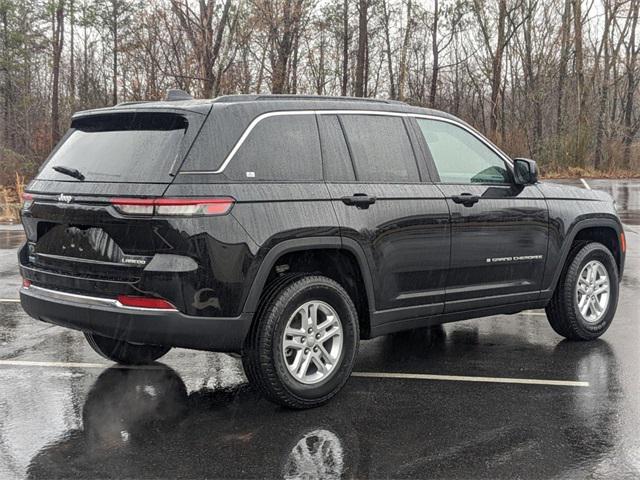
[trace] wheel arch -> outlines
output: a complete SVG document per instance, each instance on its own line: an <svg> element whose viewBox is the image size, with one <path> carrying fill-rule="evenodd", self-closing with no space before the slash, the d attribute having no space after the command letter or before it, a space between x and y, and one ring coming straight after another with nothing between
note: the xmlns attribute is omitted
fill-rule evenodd
<svg viewBox="0 0 640 480"><path fill-rule="evenodd" d="M243 308L243 313L253 313L257 311L261 296L271 272L281 258L291 253L318 250L332 250L348 252L355 258L363 282L369 312L373 312L375 308L375 302L373 281L365 254L361 246L351 239L343 239L339 237L317 237L301 238L285 240L277 244L267 252L259 267L258 271L253 281Z"/></svg>
<svg viewBox="0 0 640 480"><path fill-rule="evenodd" d="M560 260L557 264L551 284L548 289L544 291L550 296L555 289L568 259L571 249L575 242L583 239L587 241L597 241L604 244L612 253L616 261L621 279L624 267L625 251L621 243L621 234L624 234L622 226L617 219L609 218L588 218L576 222L566 236L562 248Z"/></svg>

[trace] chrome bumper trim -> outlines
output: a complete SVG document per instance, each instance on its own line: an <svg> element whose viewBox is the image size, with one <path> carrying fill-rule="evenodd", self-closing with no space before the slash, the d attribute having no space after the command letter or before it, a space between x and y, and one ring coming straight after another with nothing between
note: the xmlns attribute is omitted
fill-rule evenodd
<svg viewBox="0 0 640 480"><path fill-rule="evenodd" d="M138 307L126 306L122 304L116 299L89 296L66 292L58 291L32 285L25 287L20 290L26 293L32 292L42 298L52 300L57 300L75 303L84 306L91 306L110 307L126 310L155 312L175 312L175 309L158 309Z"/></svg>

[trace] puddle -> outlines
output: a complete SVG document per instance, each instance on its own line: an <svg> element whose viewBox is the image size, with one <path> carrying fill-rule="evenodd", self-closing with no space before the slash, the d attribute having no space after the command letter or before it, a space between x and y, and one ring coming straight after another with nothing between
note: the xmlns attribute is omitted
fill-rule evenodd
<svg viewBox="0 0 640 480"><path fill-rule="evenodd" d="M19 247L25 240L25 236L23 231L19 230L0 230L0 249L15 249Z"/></svg>

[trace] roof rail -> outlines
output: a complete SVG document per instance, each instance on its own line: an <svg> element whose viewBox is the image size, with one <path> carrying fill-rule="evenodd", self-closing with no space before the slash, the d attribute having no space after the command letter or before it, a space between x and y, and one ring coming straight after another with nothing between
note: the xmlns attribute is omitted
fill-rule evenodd
<svg viewBox="0 0 640 480"><path fill-rule="evenodd" d="M356 102L379 103L389 104L390 103L399 103L404 104L404 102L400 102L393 100L370 98L364 97L342 96L307 95L274 94L269 95L261 95L256 98L256 100L306 100L329 101L352 101Z"/></svg>
<svg viewBox="0 0 640 480"><path fill-rule="evenodd" d="M176 101L193 100L193 98L190 94L183 90L179 89L168 89L166 95L164 99L166 101Z"/></svg>
<svg viewBox="0 0 640 480"><path fill-rule="evenodd" d="M393 100L359 97L341 96L300 95L282 94L270 94L256 95L249 94L245 95L227 95L215 98L214 102L224 103L258 101L283 100L297 100L320 101L338 101L359 102L370 103L397 104L408 105L404 102Z"/></svg>

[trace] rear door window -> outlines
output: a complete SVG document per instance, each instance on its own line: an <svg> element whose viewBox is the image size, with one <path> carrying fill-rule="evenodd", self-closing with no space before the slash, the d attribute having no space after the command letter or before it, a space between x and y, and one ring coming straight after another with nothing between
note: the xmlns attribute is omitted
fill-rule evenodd
<svg viewBox="0 0 640 480"><path fill-rule="evenodd" d="M77 170L85 177L85 181L102 182L124 182L169 183L172 178L170 174L173 165L184 150L182 145L189 126L188 118L180 114L153 112L134 112L97 115L77 118L73 121L70 129L36 178L46 180L79 181L52 169L56 166Z"/></svg>
<svg viewBox="0 0 640 480"><path fill-rule="evenodd" d="M346 134L354 165L357 180L365 182L420 182L416 160L404 122L401 117L391 116L354 114L340 116Z"/></svg>
<svg viewBox="0 0 640 480"><path fill-rule="evenodd" d="M240 181L322 181L322 166L318 130L315 115L304 115L278 115L264 118L257 123L233 156L223 172L227 179Z"/></svg>

